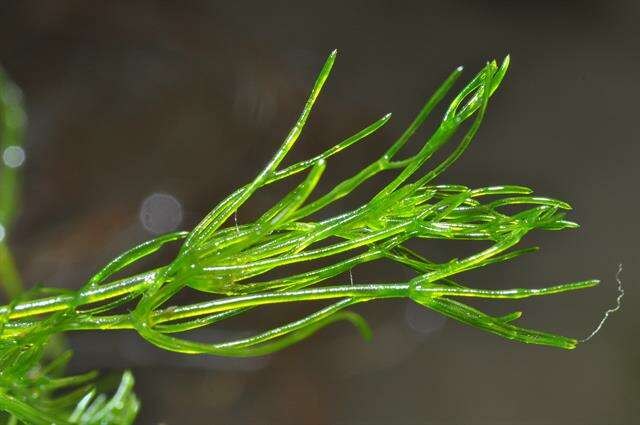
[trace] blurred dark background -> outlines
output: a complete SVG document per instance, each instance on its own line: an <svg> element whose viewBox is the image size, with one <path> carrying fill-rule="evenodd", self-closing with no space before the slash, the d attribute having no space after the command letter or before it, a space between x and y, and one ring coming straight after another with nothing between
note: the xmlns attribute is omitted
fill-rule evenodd
<svg viewBox="0 0 640 425"><path fill-rule="evenodd" d="M571 218L583 224L578 231L530 235L523 246L542 244L543 250L536 255L469 274L462 281L478 287L540 286L595 277L604 280L600 287L576 293L526 301L480 304L491 313L524 309L526 325L578 337L588 334L615 299L615 270L623 262L627 294L622 312L612 317L598 336L571 352L513 343L445 319L403 301L378 302L358 308L371 322L374 340L364 343L352 328L340 323L283 352L263 358L236 360L162 353L130 332L71 335L75 370L134 368L142 404L141 424L429 424L640 424L640 348L637 286L639 150L640 5L635 1L510 2L457 0L445 2L170 2L2 1L0 8L0 62L25 92L29 119L22 211L11 241L27 282L77 288L98 266L131 245L177 226L188 230L229 191L252 178L285 136L327 54L335 47L340 51L334 71L292 159L305 157L320 151L390 111L395 117L379 135L329 162L325 187L349 175L381 153L453 67L464 63L468 79L488 60L512 54L512 67L499 93L493 98L483 127L465 156L439 180L473 186L506 183L527 185L573 204ZM301 307L281 307L200 333L204 340L254 329L301 311ZM411 273L379 264L352 271L356 282L408 279ZM282 190L274 189L240 212L238 220L249 219L276 200ZM458 246L424 243L437 259L458 255ZM374 190L369 186L339 207L348 208Z"/></svg>

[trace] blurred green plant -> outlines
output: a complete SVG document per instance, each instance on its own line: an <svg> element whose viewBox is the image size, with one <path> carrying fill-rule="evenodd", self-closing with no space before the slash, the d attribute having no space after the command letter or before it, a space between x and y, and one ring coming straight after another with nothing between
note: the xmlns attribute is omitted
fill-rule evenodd
<svg viewBox="0 0 640 425"><path fill-rule="evenodd" d="M98 393L93 372L66 378L62 373L71 354L66 354L45 365L43 361L44 348L52 336L68 331L134 329L146 340L162 348L181 353L205 353L223 356L257 356L280 350L307 337L330 323L347 319L367 337L371 335L364 319L347 308L360 303L386 298L406 298L463 323L520 342L572 349L578 340L521 327L512 323L522 315L519 311L496 318L458 301L466 297L513 299L547 295L595 286L598 280L589 280L538 289L485 290L464 286L452 279L460 273L515 258L538 248L513 249L533 229L560 230L578 227L563 217L570 206L561 200L532 195L532 189L513 185L471 188L461 185L431 183L461 155L477 133L489 101L501 83L509 65L509 56L499 65L490 61L452 100L437 128L415 155L398 159L399 153L457 81L463 68L455 69L425 105L403 134L375 161L314 200L308 201L325 171L328 159L380 129L391 117L387 115L315 157L282 168L282 162L299 137L335 61L335 50L325 63L298 120L266 167L250 182L223 199L191 232L174 232L136 246L110 262L77 291L43 288L23 292L7 247L3 244L0 278L12 301L0 309L0 408L9 413L9 423L127 424L134 421L139 404L132 391L133 377L126 371L113 397ZM183 338L175 335L216 323L259 306L317 300L335 300L311 315L250 337L213 344ZM297 186L255 221L244 224L229 224L230 219L255 192L275 182L304 172L305 176ZM339 285L331 282L356 266L386 258L417 272L410 281ZM431 261L405 245L411 239L487 240L491 245L469 256L440 263ZM362 206L331 218L314 220L313 215L346 196L375 175L394 169L397 175ZM2 77L3 147L20 143L23 121L17 88ZM174 260L165 266L129 277L114 279L115 274L173 242L182 244ZM15 208L15 170L3 167L1 219L6 231ZM445 159L427 172L419 173L430 157L464 130L456 146ZM192 304L171 305L176 295L187 288L211 295L209 300ZM277 278L264 278L265 273L297 263L307 265L308 271ZM510 214L504 208L518 205L522 211ZM129 313L116 313L128 306Z"/></svg>

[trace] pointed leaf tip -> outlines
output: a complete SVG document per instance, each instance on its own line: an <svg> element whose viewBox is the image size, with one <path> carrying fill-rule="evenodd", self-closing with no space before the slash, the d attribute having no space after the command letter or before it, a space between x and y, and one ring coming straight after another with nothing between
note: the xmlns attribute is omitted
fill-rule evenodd
<svg viewBox="0 0 640 425"><path fill-rule="evenodd" d="M504 74L507 70L509 68L510 62L510 54L507 54L504 58L500 66L500 72Z"/></svg>

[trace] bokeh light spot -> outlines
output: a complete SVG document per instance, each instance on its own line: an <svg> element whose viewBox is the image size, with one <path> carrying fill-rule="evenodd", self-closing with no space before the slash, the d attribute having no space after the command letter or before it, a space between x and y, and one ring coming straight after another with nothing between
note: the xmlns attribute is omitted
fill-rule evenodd
<svg viewBox="0 0 640 425"><path fill-rule="evenodd" d="M443 327L447 319L443 316L428 309L412 301L407 301L405 308L405 320L409 327L417 332L426 335L430 334L439 330Z"/></svg>
<svg viewBox="0 0 640 425"><path fill-rule="evenodd" d="M153 234L160 234L172 231L176 229L181 223L183 218L182 204L173 196L165 193L154 193L146 198L143 202L140 211L140 219L142 224L146 230Z"/></svg>
<svg viewBox="0 0 640 425"><path fill-rule="evenodd" d="M4 151L2 157L5 165L11 168L17 168L21 166L24 162L26 158L26 154L23 148L19 146L8 146Z"/></svg>

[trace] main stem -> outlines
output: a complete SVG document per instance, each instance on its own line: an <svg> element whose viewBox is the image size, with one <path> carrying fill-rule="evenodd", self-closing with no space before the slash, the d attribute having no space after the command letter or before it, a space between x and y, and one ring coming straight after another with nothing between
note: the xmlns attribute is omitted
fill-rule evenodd
<svg viewBox="0 0 640 425"><path fill-rule="evenodd" d="M361 300L384 298L405 297L409 294L409 284L371 284L367 285L352 285L323 287L292 291L273 292L231 297L225 297L189 305L170 307L153 312L150 318L152 323L159 324L238 309L278 303L343 298L357 298ZM9 319L17 319L65 310L75 304L81 306L106 301L124 295L138 292L142 293L147 286L151 285L164 268L159 268L149 272L122 279L108 284L81 290L78 295L63 295L15 304L12 309L9 305L0 307L0 315L7 315ZM134 328L128 313L119 315L76 317L74 321L63 327L67 330L107 329L130 329ZM5 328L9 334L21 331L35 325L37 321L18 321L6 323Z"/></svg>
<svg viewBox="0 0 640 425"><path fill-rule="evenodd" d="M84 288L80 290L79 294L67 294L43 298L36 300L18 303L12 306L6 305L0 307L0 316L3 315L9 319L14 319L27 317L60 311L67 309L77 300L79 301L78 306L90 304L105 301L127 294L135 292L142 292L146 287L152 283L165 267L115 281L114 282L89 288Z"/></svg>

